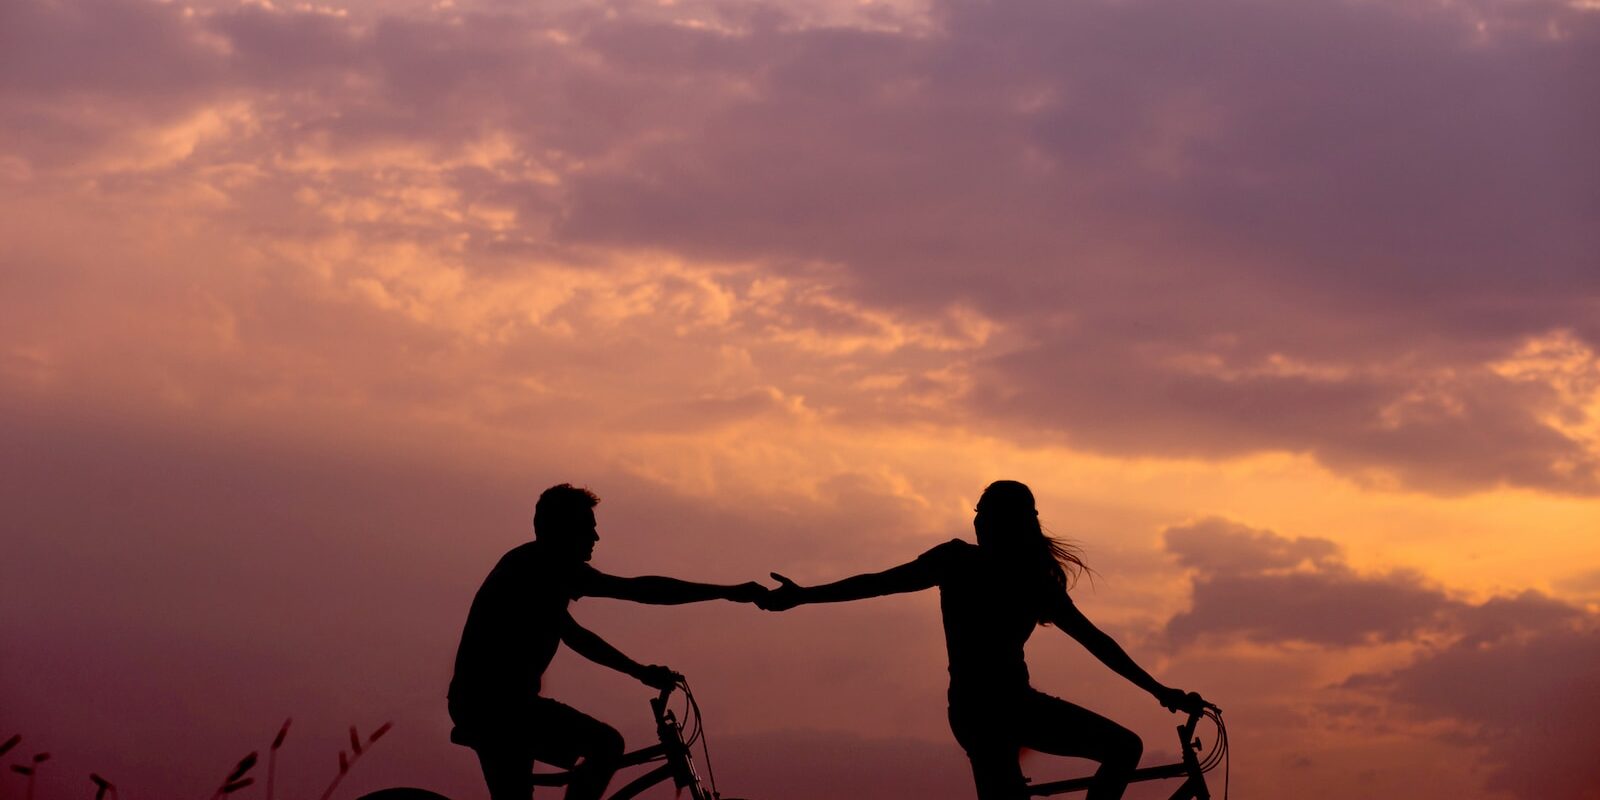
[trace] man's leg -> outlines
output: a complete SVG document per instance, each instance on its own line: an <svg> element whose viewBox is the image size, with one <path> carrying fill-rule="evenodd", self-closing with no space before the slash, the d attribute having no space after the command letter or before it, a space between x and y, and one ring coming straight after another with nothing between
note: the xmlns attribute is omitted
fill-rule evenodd
<svg viewBox="0 0 1600 800"><path fill-rule="evenodd" d="M531 776L534 759L525 747L517 746L508 747L490 746L476 750L485 777L491 800L529 800L533 790Z"/></svg>
<svg viewBox="0 0 1600 800"><path fill-rule="evenodd" d="M623 737L612 727L570 707L548 698L539 698L536 702L534 727L536 739L532 758L572 770L572 779L564 796L569 800L599 800L620 764L624 749Z"/></svg>
<svg viewBox="0 0 1600 800"><path fill-rule="evenodd" d="M567 800L600 800L611 779L619 768L624 749L623 737L612 728L596 721L598 728L585 736L583 761L573 770L573 779L565 796Z"/></svg>

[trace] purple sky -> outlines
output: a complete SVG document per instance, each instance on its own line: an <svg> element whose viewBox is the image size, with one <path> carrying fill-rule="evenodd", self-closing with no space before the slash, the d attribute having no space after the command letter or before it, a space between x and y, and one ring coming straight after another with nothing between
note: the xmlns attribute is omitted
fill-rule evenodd
<svg viewBox="0 0 1600 800"><path fill-rule="evenodd" d="M442 695L467 602L498 554L527 538L533 501L544 486L572 480L601 494L599 568L734 583L778 570L807 582L887 567L970 530L971 503L989 480L1031 483L1051 528L1082 543L1100 577L1074 591L1080 605L1164 681L1204 692L1227 708L1240 797L1599 798L1600 488L1600 8L1592 0L1431 2L631 2L241 3L218 0L13 0L0 9L0 530L0 736L25 736L6 764L47 749L39 800L88 796L90 770L116 781L128 800L201 794L292 714L282 796L313 796L333 773L346 726L397 722L340 793L405 783L481 798L472 755L448 744ZM589 599L573 613L627 652L689 673L706 711L724 790L767 800L971 797L965 764L947 729L937 599L929 594L774 615L719 604L660 610ZM1037 686L1114 716L1144 735L1150 760L1172 754L1170 717L1054 631L1040 631L1028 651ZM645 738L644 689L565 654L548 681L554 695ZM1081 773L1084 764L1030 757L1035 778Z"/></svg>

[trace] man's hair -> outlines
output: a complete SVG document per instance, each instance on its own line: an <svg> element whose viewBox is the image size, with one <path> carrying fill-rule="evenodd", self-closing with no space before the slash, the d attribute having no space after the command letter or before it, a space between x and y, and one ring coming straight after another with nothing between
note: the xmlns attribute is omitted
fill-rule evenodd
<svg viewBox="0 0 1600 800"><path fill-rule="evenodd" d="M566 482L549 488L542 493L537 501L533 521L534 532L536 539L547 532L558 534L580 518L584 512L598 505L600 498L588 489L575 487Z"/></svg>

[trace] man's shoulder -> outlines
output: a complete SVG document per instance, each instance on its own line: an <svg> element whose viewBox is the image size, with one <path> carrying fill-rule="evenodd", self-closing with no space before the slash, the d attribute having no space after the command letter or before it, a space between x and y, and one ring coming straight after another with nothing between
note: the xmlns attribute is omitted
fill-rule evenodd
<svg viewBox="0 0 1600 800"><path fill-rule="evenodd" d="M502 555L492 573L501 576L515 576L519 580L548 580L571 574L578 574L580 565L565 559L555 557L536 541L531 541L512 548Z"/></svg>
<svg viewBox="0 0 1600 800"><path fill-rule="evenodd" d="M548 583L572 584L576 586L587 586L600 572L587 562L559 556L541 547L536 540L513 548L503 555L495 569L496 573L516 575L519 579Z"/></svg>
<svg viewBox="0 0 1600 800"><path fill-rule="evenodd" d="M541 557L541 550L533 540L514 547L503 554L496 564L496 571L513 570L520 570L540 566L549 560Z"/></svg>

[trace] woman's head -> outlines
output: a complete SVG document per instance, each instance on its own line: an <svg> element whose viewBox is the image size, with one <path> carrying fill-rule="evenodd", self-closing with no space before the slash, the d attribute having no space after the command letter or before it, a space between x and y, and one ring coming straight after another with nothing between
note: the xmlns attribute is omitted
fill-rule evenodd
<svg viewBox="0 0 1600 800"><path fill-rule="evenodd" d="M991 483L984 491L977 504L974 526L979 545L1015 563L1024 570L1043 577L1050 585L1064 590L1087 568L1075 546L1046 534L1040 522L1034 496L1028 486L1016 481L1002 480Z"/></svg>
<svg viewBox="0 0 1600 800"><path fill-rule="evenodd" d="M1032 492L1026 485L1016 481L1002 480L991 483L984 491L977 504L974 525L979 544L1005 549L1039 527L1037 510Z"/></svg>

